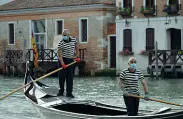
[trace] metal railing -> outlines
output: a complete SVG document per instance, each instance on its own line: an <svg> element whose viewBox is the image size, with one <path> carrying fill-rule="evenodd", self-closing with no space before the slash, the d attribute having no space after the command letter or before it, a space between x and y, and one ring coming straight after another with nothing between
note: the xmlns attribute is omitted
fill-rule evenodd
<svg viewBox="0 0 183 119"><path fill-rule="evenodd" d="M141 6L141 11L140 12L145 15L155 15L155 14L157 10L156 11L157 6L155 5L151 5L153 6Z"/></svg>
<svg viewBox="0 0 183 119"><path fill-rule="evenodd" d="M177 13L175 14L179 13L180 9L181 11L181 4L171 4L169 5L165 5L163 11L164 12L166 12L168 14L174 14Z"/></svg>

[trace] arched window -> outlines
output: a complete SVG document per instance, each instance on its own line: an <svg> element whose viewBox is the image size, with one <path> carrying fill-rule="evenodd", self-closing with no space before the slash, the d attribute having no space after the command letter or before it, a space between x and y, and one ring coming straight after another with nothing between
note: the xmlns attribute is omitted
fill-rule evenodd
<svg viewBox="0 0 183 119"><path fill-rule="evenodd" d="M147 28L146 31L146 51L154 49L155 43L155 41L154 36L155 38L154 28Z"/></svg>
<svg viewBox="0 0 183 119"><path fill-rule="evenodd" d="M130 29L125 29L123 32L123 50L127 50L126 49L132 52L132 30Z"/></svg>

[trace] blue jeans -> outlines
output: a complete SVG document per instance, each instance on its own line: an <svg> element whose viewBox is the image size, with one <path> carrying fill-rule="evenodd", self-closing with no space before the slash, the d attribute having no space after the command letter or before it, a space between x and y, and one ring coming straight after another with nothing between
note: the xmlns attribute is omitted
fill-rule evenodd
<svg viewBox="0 0 183 119"><path fill-rule="evenodd" d="M72 94L73 88L73 71L74 65L72 65L70 66L65 69L60 70L59 73L59 80L60 92L63 93L64 93L64 85L66 80L66 90L67 94ZM65 64L66 65L67 65L75 61L73 59L65 58L63 56L63 60ZM58 63L60 68L62 66L59 60Z"/></svg>

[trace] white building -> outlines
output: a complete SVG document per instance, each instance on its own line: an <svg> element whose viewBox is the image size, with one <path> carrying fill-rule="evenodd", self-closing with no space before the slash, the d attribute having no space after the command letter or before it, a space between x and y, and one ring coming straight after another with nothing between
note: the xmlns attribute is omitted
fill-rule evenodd
<svg viewBox="0 0 183 119"><path fill-rule="evenodd" d="M158 44L158 50L162 50L183 49L183 16L179 15L171 16L167 16L149 17L140 18L134 14L132 12L132 17L130 18L122 18L119 16L116 17L116 64L118 64L116 67L118 73L123 69L128 67L128 59L133 56L137 58L137 67L140 69L145 73L147 73L148 61L148 56L146 55L140 55L140 52L143 50L147 51L150 47L150 49L154 49L155 47L155 43L157 40ZM134 54L128 56L120 55L119 52L126 48L131 50ZM134 5L138 4L136 3L132 0ZM117 2L117 6L119 5Z"/></svg>

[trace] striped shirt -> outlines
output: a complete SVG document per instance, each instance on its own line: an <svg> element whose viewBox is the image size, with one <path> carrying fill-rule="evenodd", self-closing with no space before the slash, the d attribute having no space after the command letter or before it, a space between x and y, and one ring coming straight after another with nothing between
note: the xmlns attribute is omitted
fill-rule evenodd
<svg viewBox="0 0 183 119"><path fill-rule="evenodd" d="M123 82L125 91L131 94L139 94L139 92L138 81L142 81L144 78L144 77L140 70L136 70L135 72L130 72L129 69L124 69L120 74L120 76L119 77L122 82Z"/></svg>
<svg viewBox="0 0 183 119"><path fill-rule="evenodd" d="M69 42L64 42L66 41L61 40L58 45L58 50L61 50L62 52L61 56L62 54L62 57L67 58L68 58L72 59L74 55L75 51L75 46L77 42L75 38L73 38L69 37Z"/></svg>

